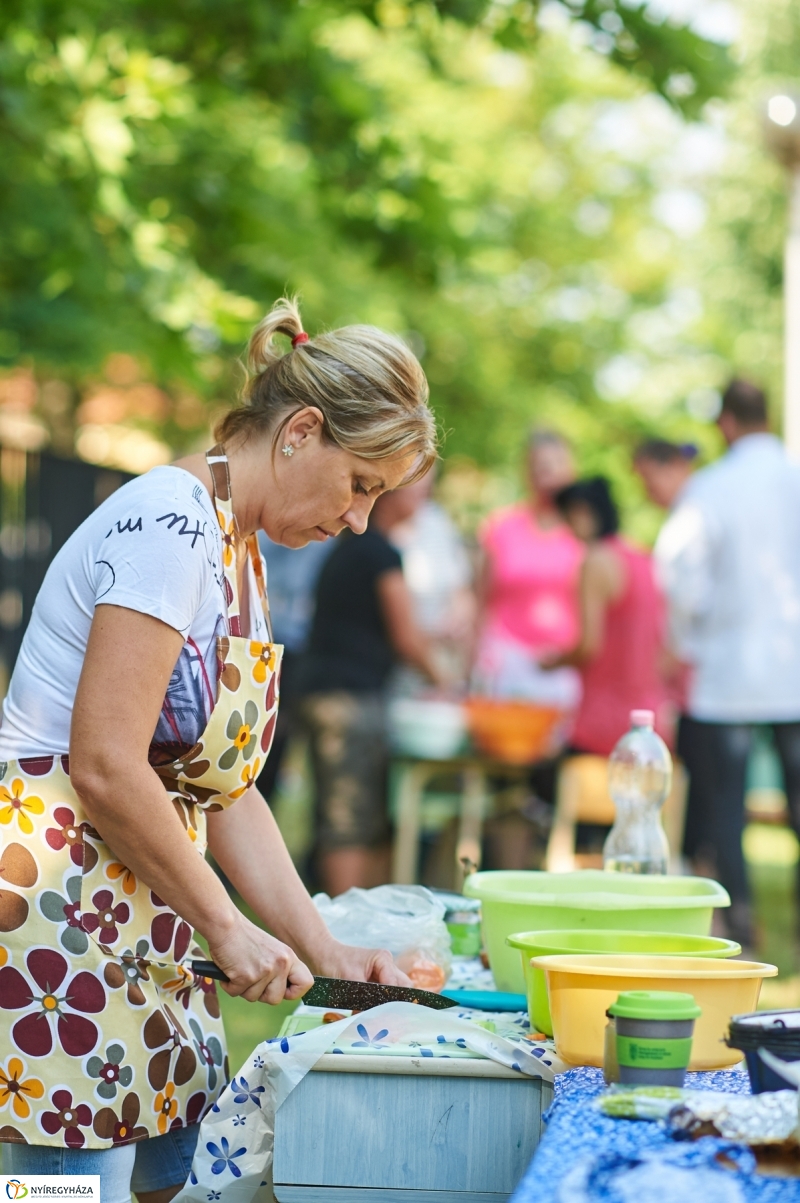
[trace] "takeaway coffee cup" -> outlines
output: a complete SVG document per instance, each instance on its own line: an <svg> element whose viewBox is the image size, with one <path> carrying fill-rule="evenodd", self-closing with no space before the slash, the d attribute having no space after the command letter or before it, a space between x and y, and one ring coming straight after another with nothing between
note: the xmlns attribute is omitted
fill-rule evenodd
<svg viewBox="0 0 800 1203"><path fill-rule="evenodd" d="M692 995L685 993L658 991L628 991L620 994L607 1013L613 1018L616 1028L616 1048L620 1084L682 1086L690 1059L694 1024L701 1011Z"/></svg>

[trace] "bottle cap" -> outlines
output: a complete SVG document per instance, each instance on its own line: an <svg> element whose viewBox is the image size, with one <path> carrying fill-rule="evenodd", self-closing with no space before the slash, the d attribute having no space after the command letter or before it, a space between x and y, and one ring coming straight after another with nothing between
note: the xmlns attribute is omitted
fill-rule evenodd
<svg viewBox="0 0 800 1203"><path fill-rule="evenodd" d="M651 710L642 709L632 710L630 717L631 727L654 727L655 719L655 713Z"/></svg>
<svg viewBox="0 0 800 1203"><path fill-rule="evenodd" d="M702 1011L691 994L675 992L651 991L628 991L620 994L615 1002L608 1010L608 1014L618 1018L664 1021L680 1021L698 1018Z"/></svg>

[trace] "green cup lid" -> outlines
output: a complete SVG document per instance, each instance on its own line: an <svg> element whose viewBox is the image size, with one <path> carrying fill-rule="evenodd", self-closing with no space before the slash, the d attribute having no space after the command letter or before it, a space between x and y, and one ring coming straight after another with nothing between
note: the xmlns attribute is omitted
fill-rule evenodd
<svg viewBox="0 0 800 1203"><path fill-rule="evenodd" d="M615 1003L608 1010L609 1015L622 1018L661 1021L680 1021L694 1019L701 1015L701 1010L692 995L687 993L660 991L628 991L619 994Z"/></svg>

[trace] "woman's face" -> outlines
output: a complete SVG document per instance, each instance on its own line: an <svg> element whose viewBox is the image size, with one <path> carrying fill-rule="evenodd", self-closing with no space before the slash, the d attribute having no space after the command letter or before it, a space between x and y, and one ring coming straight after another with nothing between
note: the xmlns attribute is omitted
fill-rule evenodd
<svg viewBox="0 0 800 1203"><path fill-rule="evenodd" d="M662 508L669 509L674 505L693 470L692 462L682 458L677 458L666 463L662 463L642 456L635 463L635 468L642 480L649 499Z"/></svg>
<svg viewBox="0 0 800 1203"><path fill-rule="evenodd" d="M599 523L595 514L591 507L584 502L575 502L570 506L565 515L566 520L576 537L582 541L587 543L596 538L599 530Z"/></svg>
<svg viewBox="0 0 800 1203"><path fill-rule="evenodd" d="M532 493L544 501L575 480L575 468L570 450L566 445L556 441L547 441L532 448L529 457L529 479Z"/></svg>
<svg viewBox="0 0 800 1203"><path fill-rule="evenodd" d="M278 487L265 500L259 524L274 542L294 548L335 536L346 527L358 534L364 533L375 500L384 492L398 487L411 471L416 458L414 454L395 459L373 460L363 458L323 440L320 422L298 423L293 419L284 432L279 445L293 446L293 455L285 456L278 450L274 463L274 476ZM319 411L308 410L301 412L314 414Z"/></svg>

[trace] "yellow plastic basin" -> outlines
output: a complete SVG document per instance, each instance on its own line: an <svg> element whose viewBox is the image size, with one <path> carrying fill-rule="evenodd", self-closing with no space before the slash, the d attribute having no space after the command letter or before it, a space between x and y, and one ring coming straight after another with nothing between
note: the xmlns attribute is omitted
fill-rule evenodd
<svg viewBox="0 0 800 1203"><path fill-rule="evenodd" d="M507 944L520 950L530 1021L533 1028L552 1037L553 1031L544 972L532 964L532 957L579 955L615 955L726 958L740 956L742 949L738 943L722 938L658 932L585 930L518 933L508 937Z"/></svg>
<svg viewBox="0 0 800 1203"><path fill-rule="evenodd" d="M692 994L703 1012L695 1025L690 1070L708 1070L725 1068L743 1059L740 1051L726 1047L723 1041L731 1015L755 1010L763 978L776 976L779 970L773 965L749 961L687 957L618 955L553 955L533 958L531 964L545 971L556 1049L560 1057L574 1065L602 1066L606 1011L621 992L632 990L669 990Z"/></svg>

